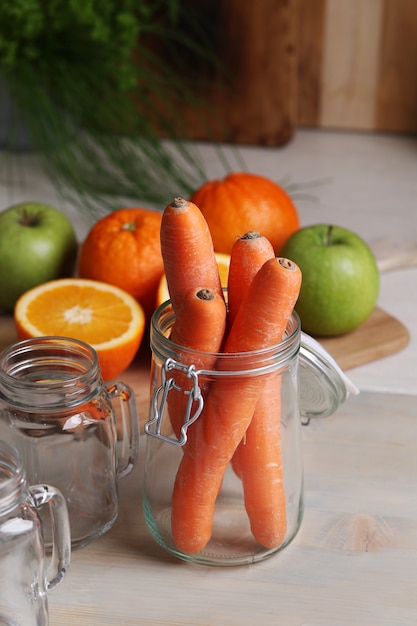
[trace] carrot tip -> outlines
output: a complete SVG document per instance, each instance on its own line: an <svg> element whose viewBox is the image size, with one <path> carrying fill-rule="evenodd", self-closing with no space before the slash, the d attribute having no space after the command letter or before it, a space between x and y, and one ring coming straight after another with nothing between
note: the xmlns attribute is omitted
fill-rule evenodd
<svg viewBox="0 0 417 626"><path fill-rule="evenodd" d="M243 234L240 238L240 239L245 240L256 239L262 236L261 235L258 231L257 231L254 230L246 232L244 235Z"/></svg>
<svg viewBox="0 0 417 626"><path fill-rule="evenodd" d="M184 199L180 197L175 197L171 203L171 206L174 208L179 208L183 207L187 205L187 201Z"/></svg>
<svg viewBox="0 0 417 626"><path fill-rule="evenodd" d="M282 257L281 257L277 259L279 264L285 269L286 269L290 271L295 271L297 270L297 266L294 262L289 259Z"/></svg>
<svg viewBox="0 0 417 626"><path fill-rule="evenodd" d="M214 294L211 290L206 288L202 288L197 291L196 296L198 299L206 301L210 301L214 299Z"/></svg>

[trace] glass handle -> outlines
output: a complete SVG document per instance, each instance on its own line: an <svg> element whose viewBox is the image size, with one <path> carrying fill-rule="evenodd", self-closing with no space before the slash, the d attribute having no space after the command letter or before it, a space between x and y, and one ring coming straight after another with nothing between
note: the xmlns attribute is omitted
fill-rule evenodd
<svg viewBox="0 0 417 626"><path fill-rule="evenodd" d="M71 550L71 539L69 519L65 498L59 490L49 485L44 484L40 485L34 485L29 488L30 493L37 509L47 504L51 518L53 541L51 559L46 574L47 589L50 590L59 584L69 569Z"/></svg>
<svg viewBox="0 0 417 626"><path fill-rule="evenodd" d="M110 396L112 403L117 398L119 402L120 411L116 411L116 414L121 416L121 425L122 429L121 444L119 452L118 477L123 477L129 474L133 469L136 464L138 454L139 442L139 419L135 395L132 389L123 383L119 382L113 382L107 386L107 390Z"/></svg>

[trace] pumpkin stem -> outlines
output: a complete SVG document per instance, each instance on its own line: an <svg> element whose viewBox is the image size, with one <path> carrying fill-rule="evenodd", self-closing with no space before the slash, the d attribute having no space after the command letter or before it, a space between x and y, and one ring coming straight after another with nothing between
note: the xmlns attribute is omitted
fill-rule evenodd
<svg viewBox="0 0 417 626"><path fill-rule="evenodd" d="M121 230L134 231L136 230L136 224L133 222L126 222L121 226Z"/></svg>

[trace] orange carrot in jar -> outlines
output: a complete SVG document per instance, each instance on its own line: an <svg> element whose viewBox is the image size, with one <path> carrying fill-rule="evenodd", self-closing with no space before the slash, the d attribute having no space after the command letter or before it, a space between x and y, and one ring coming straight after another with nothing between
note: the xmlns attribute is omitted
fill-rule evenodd
<svg viewBox="0 0 417 626"><path fill-rule="evenodd" d="M257 231L249 231L234 241L231 253L228 278L228 327L232 325L242 301L255 275L266 261L275 257L273 246L267 238L263 236ZM232 460L233 468L237 476L241 476L239 460L239 447Z"/></svg>
<svg viewBox="0 0 417 626"><path fill-rule="evenodd" d="M273 247L269 240L257 231L249 231L234 241L231 253L228 278L228 297L229 325L231 326L245 294L255 275L265 262L275 256Z"/></svg>
<svg viewBox="0 0 417 626"><path fill-rule="evenodd" d="M248 427L266 380L265 376L248 375L239 377L218 377L212 385L202 414L194 424L177 472L173 492L171 522L173 539L178 549L189 554L202 551L210 539L216 498L220 488L225 470ZM225 355L219 366L222 370L231 371L256 367L256 356L234 354L271 347L281 340L288 318L292 312L301 281L300 270L296 264L286 259L273 259L265 262L254 278L239 309L226 341L224 349Z"/></svg>
<svg viewBox="0 0 417 626"><path fill-rule="evenodd" d="M270 549L280 546L284 542L287 528L286 513L286 500L281 439L281 372L275 371L268 376L263 391L258 400L252 419L244 436L237 449L233 459L233 466L242 480L244 492L245 505L250 521L252 533L257 541L263 546ZM282 318L282 333L284 333L286 325L296 302L300 285L294 295L293 307L289 306Z"/></svg>
<svg viewBox="0 0 417 626"><path fill-rule="evenodd" d="M286 532L286 501L282 460L280 415L281 411L281 380L279 372L273 372L268 378L258 401L250 424L231 461L235 472L243 481L245 504L251 524L252 533L258 542L265 547L273 548L283 544ZM272 246L268 240L252 230L236 241L232 249L229 273L228 295L229 323L232 323L248 286L264 262L275 255Z"/></svg>
<svg viewBox="0 0 417 626"><path fill-rule="evenodd" d="M226 305L223 297L206 288L194 288L186 295L182 304L181 311L173 326L170 338L178 347L177 351L177 360L183 365L187 366L194 365L196 370L202 369L211 370L214 366L218 353L221 349L226 327ZM171 425L177 438L183 423L191 381L185 372L177 371L173 375L177 389L172 389L167 396L167 400ZM203 395L205 390L201 388Z"/></svg>
<svg viewBox="0 0 417 626"><path fill-rule="evenodd" d="M205 287L198 287L190 290L185 296L181 310L181 315L176 318L170 337L172 341L178 345L189 349L207 353L215 353L219 352L223 341L226 322L226 305L222 296ZM207 367L208 360L213 364L216 357L211 355L205 356L200 355L201 365L197 357L196 367Z"/></svg>
<svg viewBox="0 0 417 626"><path fill-rule="evenodd" d="M250 521L252 534L259 544L269 549L279 547L284 542L287 528L286 507L286 497L282 451L281 432L281 372L273 372L267 378L262 393L259 398L251 421L241 442L235 454L238 464L239 475L243 483L245 507Z"/></svg>
<svg viewBox="0 0 417 626"><path fill-rule="evenodd" d="M174 312L178 315L184 299L191 289L204 286L214 292L223 295L217 262L215 257L212 239L206 220L196 205L182 198L176 197L165 209L162 216L160 234L161 249L168 289Z"/></svg>

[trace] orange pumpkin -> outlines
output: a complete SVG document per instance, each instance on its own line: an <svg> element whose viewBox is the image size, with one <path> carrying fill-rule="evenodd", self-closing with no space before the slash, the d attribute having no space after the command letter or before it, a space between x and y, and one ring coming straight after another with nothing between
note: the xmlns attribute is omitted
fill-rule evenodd
<svg viewBox="0 0 417 626"><path fill-rule="evenodd" d="M198 206L205 217L212 235L214 247L217 252L230 254L235 239L252 229L258 231L270 240L277 255L289 236L300 228L300 222L297 210L289 195L280 185L265 177L249 173L237 172L228 175L222 180L213 180L205 183L191 195L190 200Z"/></svg>

